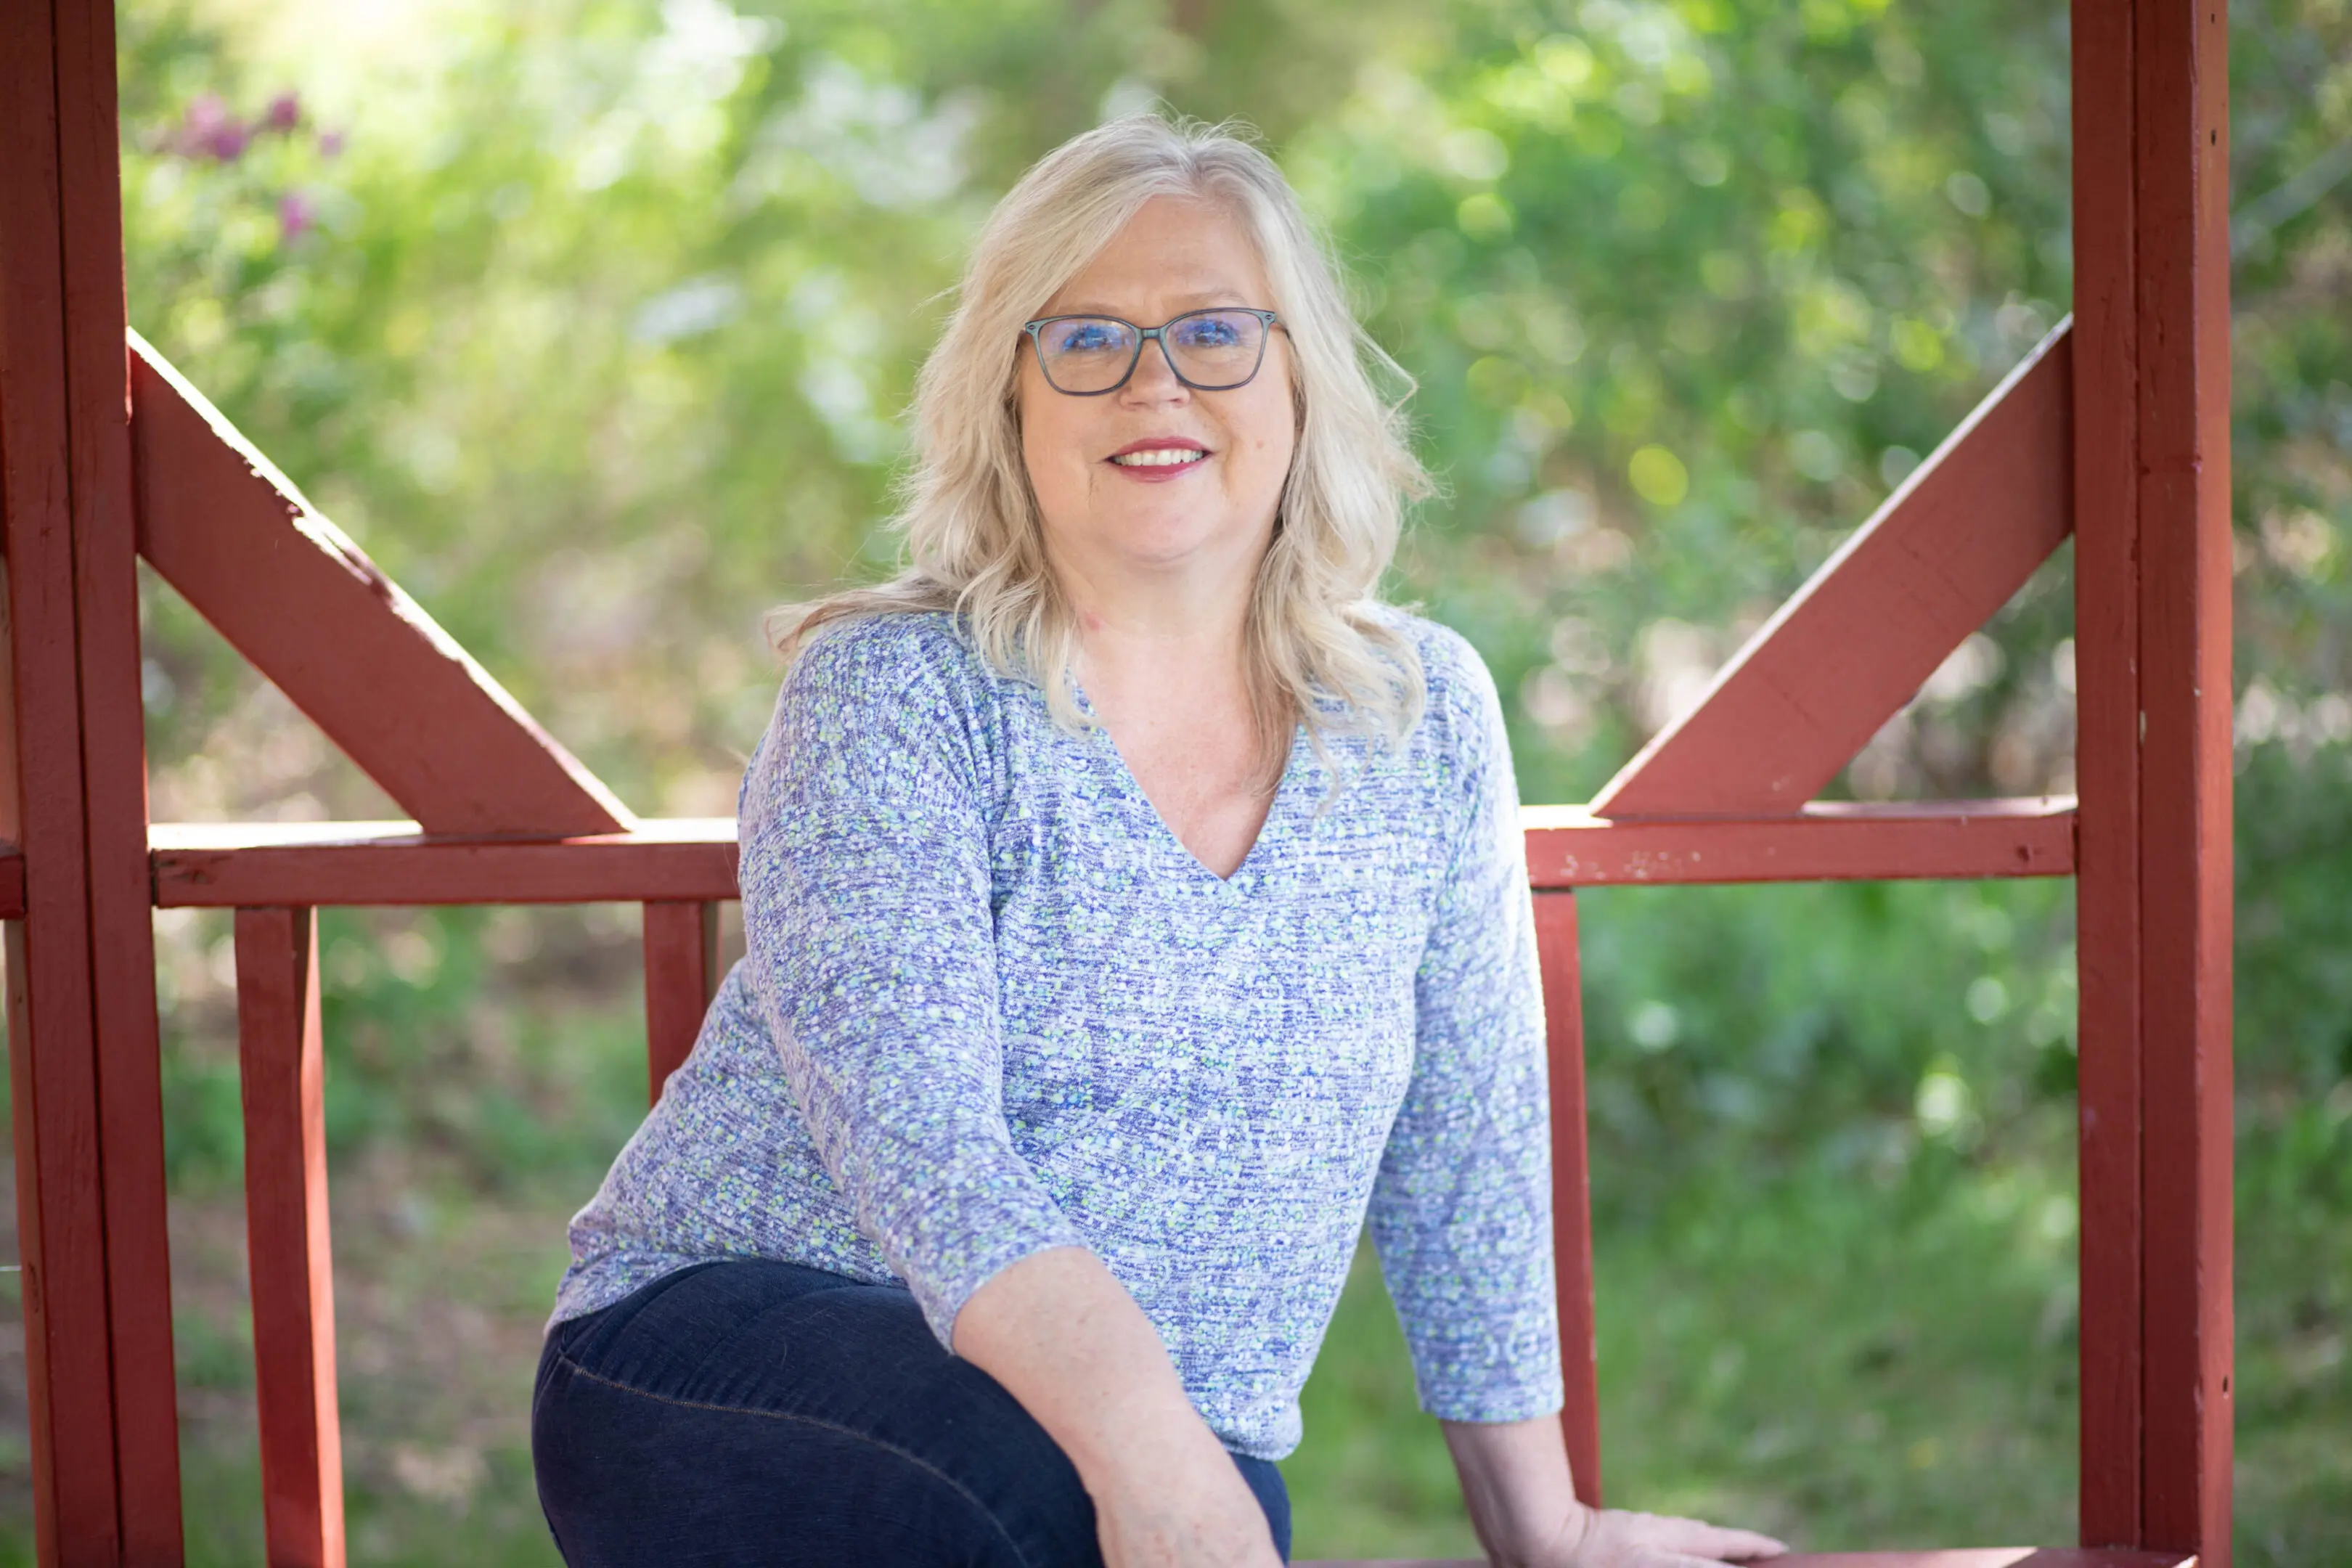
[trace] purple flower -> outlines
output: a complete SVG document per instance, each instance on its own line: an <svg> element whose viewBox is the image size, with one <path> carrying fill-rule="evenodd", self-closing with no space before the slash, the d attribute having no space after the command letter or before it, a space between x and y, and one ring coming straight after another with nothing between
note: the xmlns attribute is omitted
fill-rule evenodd
<svg viewBox="0 0 2352 1568"><path fill-rule="evenodd" d="M246 149L250 140L250 129L230 113L218 96L204 92L189 101L176 142L176 148L184 157L211 156L224 163L236 161Z"/></svg>
<svg viewBox="0 0 2352 1568"><path fill-rule="evenodd" d="M268 105L262 123L270 132L289 132L298 127L301 120L301 109L297 93L288 91L277 95Z"/></svg>
<svg viewBox="0 0 2352 1568"><path fill-rule="evenodd" d="M318 138L318 148L322 156L329 158L337 157L343 149L344 136L339 130L320 132Z"/></svg>
<svg viewBox="0 0 2352 1568"><path fill-rule="evenodd" d="M316 205L309 196L298 191L286 193L278 204L281 228L281 244L291 244L314 226L316 219Z"/></svg>

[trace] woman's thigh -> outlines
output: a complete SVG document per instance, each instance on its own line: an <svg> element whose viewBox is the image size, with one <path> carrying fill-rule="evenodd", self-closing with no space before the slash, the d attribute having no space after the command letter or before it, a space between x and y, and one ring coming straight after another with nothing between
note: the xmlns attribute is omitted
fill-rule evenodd
<svg viewBox="0 0 2352 1568"><path fill-rule="evenodd" d="M1000 1384L940 1346L908 1292L784 1264L747 1259L683 1271L550 1335L533 1406L533 1447L541 1500L571 1568L762 1568L856 1562L924 1568L1056 1568L1100 1564L1092 1506L1068 1458ZM1287 1508L1272 1465L1241 1462L1286 1548Z"/></svg>

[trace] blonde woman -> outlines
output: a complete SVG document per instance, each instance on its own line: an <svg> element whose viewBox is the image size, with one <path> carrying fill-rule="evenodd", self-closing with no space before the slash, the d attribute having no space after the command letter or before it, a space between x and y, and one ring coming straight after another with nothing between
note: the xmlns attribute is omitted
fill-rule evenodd
<svg viewBox="0 0 2352 1568"><path fill-rule="evenodd" d="M1045 158L1005 197L977 244L954 316L920 375L902 577L818 605L786 632L789 672L740 803L747 957L728 977L690 1057L578 1218L534 1398L534 1457L545 1511L572 1567L740 1563L1268 1568L1287 1555L1288 1508L1276 1461L1299 1442L1298 1394L1367 1224L1411 1345L1423 1405L1443 1422L1476 1530L1496 1564L1675 1568L1777 1552L1765 1537L1578 1505L1559 1431L1540 1004L1509 756L1492 680L1462 638L1374 599L1420 473L1365 368L1375 360L1290 189L1262 153L1223 132L1136 116L1085 134Z"/></svg>

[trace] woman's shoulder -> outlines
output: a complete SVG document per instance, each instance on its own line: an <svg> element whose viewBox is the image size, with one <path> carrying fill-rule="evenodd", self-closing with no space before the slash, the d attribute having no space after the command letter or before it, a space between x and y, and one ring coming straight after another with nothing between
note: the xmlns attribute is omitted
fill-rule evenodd
<svg viewBox="0 0 2352 1568"><path fill-rule="evenodd" d="M1499 700L1493 677L1479 652L1463 634L1411 608L1386 604L1370 605L1368 616L1412 648L1420 666L1425 695L1424 723L1434 722L1444 732L1441 741L1459 744L1465 728L1474 734L1484 728L1489 710L1499 711Z"/></svg>
<svg viewBox="0 0 2352 1568"><path fill-rule="evenodd" d="M834 698L850 700L867 696L906 701L927 694L970 696L989 683L985 664L962 634L958 617L947 611L864 611L843 616L808 632L795 651L785 681L785 697Z"/></svg>

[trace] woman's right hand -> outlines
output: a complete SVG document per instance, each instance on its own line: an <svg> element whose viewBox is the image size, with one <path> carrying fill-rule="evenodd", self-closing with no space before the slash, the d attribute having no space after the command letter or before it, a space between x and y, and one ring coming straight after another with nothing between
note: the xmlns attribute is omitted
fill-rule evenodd
<svg viewBox="0 0 2352 1568"><path fill-rule="evenodd" d="M1204 1441L1181 1459L1131 1485L1113 1482L1096 1492L1097 1531L1107 1568L1282 1568L1264 1511L1230 1458L1203 1425L1199 1435Z"/></svg>

